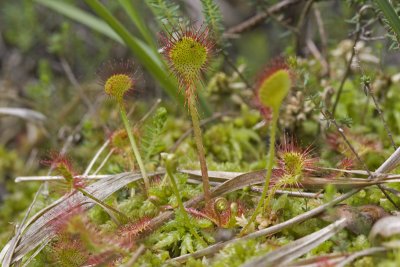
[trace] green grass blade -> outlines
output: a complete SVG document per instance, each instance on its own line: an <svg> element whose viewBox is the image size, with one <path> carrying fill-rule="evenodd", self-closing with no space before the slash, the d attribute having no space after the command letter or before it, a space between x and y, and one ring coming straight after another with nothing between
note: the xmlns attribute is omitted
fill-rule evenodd
<svg viewBox="0 0 400 267"><path fill-rule="evenodd" d="M149 31L142 18L133 5L131 0L119 0L120 4L128 15L139 31L148 45L153 46L151 47L156 48L154 40Z"/></svg>
<svg viewBox="0 0 400 267"><path fill-rule="evenodd" d="M131 50L143 66L159 81L166 92L175 99L177 99L183 104L183 97L178 94L177 86L177 82L171 79L172 78L164 68L164 65L159 56L159 55L148 46L140 40L134 37L112 14L108 11L106 7L96 0L84 0L92 9L99 16L120 36L125 43Z"/></svg>
<svg viewBox="0 0 400 267"><path fill-rule="evenodd" d="M393 7L389 2L388 0L374 0L374 1L384 15L393 31L396 36L397 41L400 42L400 20Z"/></svg>
<svg viewBox="0 0 400 267"><path fill-rule="evenodd" d="M106 23L92 15L82 10L67 3L61 1L49 0L33 0L40 4L49 8L84 25L120 43L123 43L123 40L116 34L114 30L109 27Z"/></svg>
<svg viewBox="0 0 400 267"><path fill-rule="evenodd" d="M100 33L120 43L128 46L141 64L156 78L166 93L173 99L178 101L183 108L184 99L182 95L178 93L178 88L176 79L168 73L165 68L166 67L157 51L156 51L139 39L133 36L98 0L85 0L86 2L101 19L98 18L67 3L65 3L55 0L34 0L37 2L47 7ZM212 115L212 111L201 93L199 93L200 105L206 116Z"/></svg>

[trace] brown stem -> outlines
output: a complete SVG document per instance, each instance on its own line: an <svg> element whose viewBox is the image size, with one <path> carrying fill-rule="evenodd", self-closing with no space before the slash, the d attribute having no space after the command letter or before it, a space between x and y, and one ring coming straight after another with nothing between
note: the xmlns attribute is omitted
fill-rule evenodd
<svg viewBox="0 0 400 267"><path fill-rule="evenodd" d="M347 66L338 89L331 113L332 113L332 117L334 117L338 103L339 103L340 97L342 93L345 82L347 79L351 71L351 65L354 57L356 53L356 46L360 36L360 32L357 32L353 42L352 51L349 61L347 62Z"/></svg>
<svg viewBox="0 0 400 267"><path fill-rule="evenodd" d="M191 117L193 126L194 138L196 143L198 155L200 163L201 170L203 183L203 187L205 203L205 207L212 207L211 202L211 197L209 181L208 172L205 155L199 119L197 110L196 105L196 101L193 91L188 99L188 104L189 110Z"/></svg>
<svg viewBox="0 0 400 267"><path fill-rule="evenodd" d="M258 14L255 15L249 19L231 28L226 31L225 35L239 34L252 28L256 26L265 21L269 16L269 14L272 14L277 13L290 6L298 3L302 1L303 0L284 0L270 7L267 11L268 12L262 12Z"/></svg>
<svg viewBox="0 0 400 267"><path fill-rule="evenodd" d="M325 119L330 121L334 125L341 136L347 145L358 161L365 169L367 172L371 180L373 176L366 164L361 158L356 151L349 141L344 133L344 131L338 124L334 118L332 114L329 113L329 111L325 111L321 110L321 114L323 115ZM394 201L388 194L382 186L382 185L377 184L376 186L377 186L391 203L399 210L398 206Z"/></svg>
<svg viewBox="0 0 400 267"><path fill-rule="evenodd" d="M322 18L322 16L317 4L316 2L313 6L313 8L314 14L317 26L318 26L318 30L321 42L321 53L323 57L324 62L326 62L326 67L327 67L325 75L329 76L330 74L330 68L328 54L327 48L328 46L327 36Z"/></svg>
<svg viewBox="0 0 400 267"><path fill-rule="evenodd" d="M370 84L366 84L365 86L365 90L368 92L372 99L374 103L376 109L383 124L384 128L386 131L392 146L396 151L397 147L394 141L393 136L387 123L384 117L383 112L379 105L378 101L372 91Z"/></svg>

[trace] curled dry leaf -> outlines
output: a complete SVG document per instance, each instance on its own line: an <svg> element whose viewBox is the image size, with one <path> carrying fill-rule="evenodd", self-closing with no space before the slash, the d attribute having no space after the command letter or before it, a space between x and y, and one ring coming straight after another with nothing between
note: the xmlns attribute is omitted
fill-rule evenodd
<svg viewBox="0 0 400 267"><path fill-rule="evenodd" d="M383 218L376 222L371 231L369 235L369 239L374 243L379 243L384 239L389 238L395 235L399 235L400 233L400 216L388 216Z"/></svg>
<svg viewBox="0 0 400 267"><path fill-rule="evenodd" d="M382 207L375 205L366 205L358 207L353 207L348 205L342 204L324 213L321 217L325 220L330 222L335 221L342 218L346 218L347 220L346 228L357 235L361 234L368 235L374 223L381 218L389 215Z"/></svg>
<svg viewBox="0 0 400 267"><path fill-rule="evenodd" d="M318 231L304 237L303 237L280 248L275 250L244 264L243 267L266 266L287 266L287 262L288 263L301 256L305 254L325 241L329 239L345 227L348 219L342 218L335 222Z"/></svg>
<svg viewBox="0 0 400 267"><path fill-rule="evenodd" d="M42 122L46 120L46 116L41 113L34 110L23 108L17 108L4 107L0 108L0 114L14 116L19 117L26 120L34 122Z"/></svg>

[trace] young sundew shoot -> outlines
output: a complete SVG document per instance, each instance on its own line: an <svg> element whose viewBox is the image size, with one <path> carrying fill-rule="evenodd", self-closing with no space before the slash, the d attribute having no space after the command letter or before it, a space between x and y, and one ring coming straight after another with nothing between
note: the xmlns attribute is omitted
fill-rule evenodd
<svg viewBox="0 0 400 267"><path fill-rule="evenodd" d="M242 229L241 234L245 234L250 225L252 224L264 206L264 210L268 207L270 198L266 198L270 183L275 157L275 145L277 124L279 115L279 110L284 99L288 93L292 85L292 76L288 67L282 60L274 62L272 67L268 68L264 73L258 83L256 94L258 103L262 114L270 119L270 135L269 140L270 140L268 157L266 167L266 173L265 182L261 197L254 212L251 217L246 226Z"/></svg>
<svg viewBox="0 0 400 267"><path fill-rule="evenodd" d="M192 121L195 140L201 169L205 202L207 207L212 207L208 173L199 119L196 103L197 95L196 83L200 80L202 72L206 69L213 53L214 43L209 36L209 29L206 27L201 27L197 29L193 27L182 27L174 32L169 32L161 35L161 42L163 46L163 53L168 62L169 67L179 81L179 85L180 89L185 91L185 97L186 101Z"/></svg>
<svg viewBox="0 0 400 267"><path fill-rule="evenodd" d="M269 204L274 196L277 190L288 187L295 187L300 188L301 186L302 180L305 175L315 172L317 169L318 158L313 157L310 146L304 150L297 146L294 138L289 138L285 136L277 148L276 159L276 167L273 172L274 183L270 184L269 193L264 203L264 212L269 213L271 208Z"/></svg>
<svg viewBox="0 0 400 267"><path fill-rule="evenodd" d="M99 74L105 93L117 103L120 113L122 121L128 135L129 141L137 162L144 181L145 189L147 194L149 187L149 180L145 169L144 164L137 145L133 134L131 128L125 107L123 99L126 94L130 91L134 89L135 83L134 75L135 73L135 69L133 63L129 61L121 61L104 65L99 71Z"/></svg>
<svg viewBox="0 0 400 267"><path fill-rule="evenodd" d="M50 159L46 160L42 160L43 164L50 166L64 179L70 192L77 191L81 193L85 196L89 198L95 203L105 210L116 224L120 225L128 222L129 218L123 213L109 205L97 198L86 190L85 189L85 184L81 178L77 178L73 169L71 163L67 157L61 154L55 152L50 154Z"/></svg>

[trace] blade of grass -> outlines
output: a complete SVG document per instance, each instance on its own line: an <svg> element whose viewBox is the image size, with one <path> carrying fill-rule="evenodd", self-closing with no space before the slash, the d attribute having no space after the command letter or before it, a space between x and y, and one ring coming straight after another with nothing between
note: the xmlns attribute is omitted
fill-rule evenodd
<svg viewBox="0 0 400 267"><path fill-rule="evenodd" d="M396 13L395 10L388 0L374 0L375 4L377 5L384 15L385 18L387 19L388 23L392 29L396 36L397 41L400 42L400 21L399 17Z"/></svg>
<svg viewBox="0 0 400 267"><path fill-rule="evenodd" d="M156 49L155 43L153 38L150 33L150 32L139 13L135 7L133 5L131 0L119 0L120 5L122 6L124 10L128 15L139 31L148 45L155 49Z"/></svg>
<svg viewBox="0 0 400 267"><path fill-rule="evenodd" d="M34 0L37 2L53 10L94 30L120 43L128 46L140 62L156 79L161 85L163 89L171 98L179 102L183 108L184 104L183 96L178 93L177 81L166 70L165 65L162 61L157 51L139 39L135 37L108 11L106 7L96 0L86 0L86 2L103 20L99 19L84 11L69 4L54 0ZM199 91L200 104L207 118L213 114L211 109L205 100L203 95Z"/></svg>
<svg viewBox="0 0 400 267"><path fill-rule="evenodd" d="M177 92L177 82L165 69L165 64L161 60L158 54L143 42L133 36L106 8L103 4L96 0L84 0L92 9L96 13L120 36L140 61L161 84L168 94L175 99L179 100L182 105L184 103L183 96ZM200 101L203 110L206 116L212 115L212 111L205 101ZM203 99L203 95L199 94L199 99Z"/></svg>
<svg viewBox="0 0 400 267"><path fill-rule="evenodd" d="M34 0L34 1L55 11L82 24L122 44L123 44L123 40L116 34L114 30L110 28L107 24L102 21L94 16L82 10L67 3L61 1L47 0Z"/></svg>
<svg viewBox="0 0 400 267"><path fill-rule="evenodd" d="M311 250L324 242L329 239L336 234L346 226L347 220L346 218L342 218L320 230L310 234L277 249L257 258L246 263L241 266L245 267L274 266L278 265L282 266L291 262L295 259L307 253Z"/></svg>
<svg viewBox="0 0 400 267"><path fill-rule="evenodd" d="M140 62L159 82L168 95L177 100L183 105L184 101L182 96L178 94L177 83L168 73L165 69L165 66L157 52L152 49L142 41L134 37L98 0L87 0L85 1L92 9L96 13L105 21L103 21L69 4L53 0L34 0L58 12L103 34L128 46Z"/></svg>

